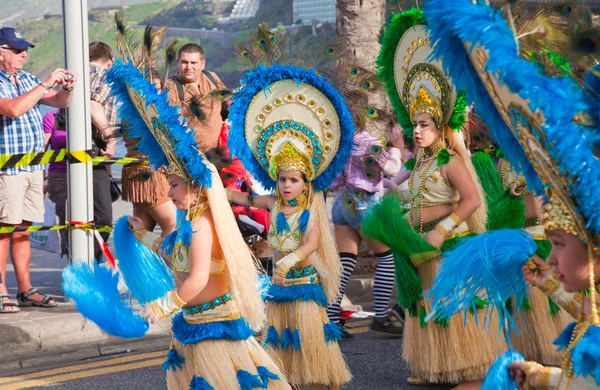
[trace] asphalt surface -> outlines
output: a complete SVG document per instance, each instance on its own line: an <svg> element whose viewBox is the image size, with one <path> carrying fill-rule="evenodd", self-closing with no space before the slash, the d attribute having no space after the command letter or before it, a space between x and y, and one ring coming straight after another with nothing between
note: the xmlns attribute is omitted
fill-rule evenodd
<svg viewBox="0 0 600 390"><path fill-rule="evenodd" d="M153 354L138 355L130 354L125 357L136 361L119 362L115 359L123 359L123 354L111 360L93 360L77 363L86 365L95 364L106 365L102 368L79 366L79 370L73 371L76 367L69 366L44 372L36 371L34 379L25 373L19 373L18 377L0 379L1 382L11 378L18 381L12 383L0 382L0 388L9 390L22 388L68 390L116 389L121 390L166 389L165 376L159 365L164 359L166 351L159 351ZM401 358L401 339L392 339L386 336L367 331L365 319L356 330L355 338L342 343L342 349L355 379L343 389L352 390L371 390L404 389L437 390L451 388L442 386L416 387L407 385L406 380L410 374ZM70 376L83 376L77 380Z"/></svg>

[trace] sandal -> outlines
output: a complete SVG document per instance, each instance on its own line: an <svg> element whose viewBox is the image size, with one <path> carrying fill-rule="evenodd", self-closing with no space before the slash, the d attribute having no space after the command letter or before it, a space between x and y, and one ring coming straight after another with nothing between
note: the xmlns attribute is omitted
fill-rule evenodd
<svg viewBox="0 0 600 390"><path fill-rule="evenodd" d="M5 293L0 293L0 312L1 314L12 313L16 313L20 311L19 305L16 303L11 301L7 302L2 301L5 297L11 299L9 295ZM7 310L6 307L10 307L14 309Z"/></svg>
<svg viewBox="0 0 600 390"><path fill-rule="evenodd" d="M58 306L58 302L49 303L50 300L54 300L52 297L39 292L36 287L31 289L24 293L17 293L16 297L19 303L19 306L23 307L27 306L42 307L54 307ZM44 297L41 302L36 301L28 298L35 293L38 293Z"/></svg>

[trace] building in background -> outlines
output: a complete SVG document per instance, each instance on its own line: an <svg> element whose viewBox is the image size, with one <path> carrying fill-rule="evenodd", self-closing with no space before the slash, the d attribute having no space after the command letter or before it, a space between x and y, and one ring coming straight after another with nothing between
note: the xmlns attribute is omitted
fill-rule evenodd
<svg viewBox="0 0 600 390"><path fill-rule="evenodd" d="M293 17L294 23L300 22L304 24L310 24L314 21L319 22L335 23L336 19L336 0L293 0Z"/></svg>

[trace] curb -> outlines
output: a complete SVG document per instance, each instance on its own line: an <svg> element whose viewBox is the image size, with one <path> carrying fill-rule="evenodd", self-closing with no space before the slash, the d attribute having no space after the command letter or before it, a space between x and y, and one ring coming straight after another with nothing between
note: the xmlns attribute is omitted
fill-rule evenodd
<svg viewBox="0 0 600 390"><path fill-rule="evenodd" d="M171 341L171 336L167 335L154 335L135 340L127 340L115 339L97 343L85 344L67 345L46 350L33 351L8 355L0 356L0 375L7 374L15 374L15 371L22 370L29 370L37 368L47 369L55 367L63 366L70 363L80 363L86 360L102 357L109 357L127 353L152 352L152 351L167 350Z"/></svg>

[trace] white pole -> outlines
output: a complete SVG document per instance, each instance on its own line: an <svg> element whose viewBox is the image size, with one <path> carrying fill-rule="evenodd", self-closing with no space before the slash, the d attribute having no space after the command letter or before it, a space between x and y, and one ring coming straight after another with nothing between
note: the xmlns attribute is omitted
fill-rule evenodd
<svg viewBox="0 0 600 390"><path fill-rule="evenodd" d="M69 152L90 150L92 145L91 134L89 75L88 26L87 1L75 0L62 0L63 14L65 66L76 74L78 78L70 106L67 111L67 146ZM91 163L70 163L68 167L68 208L67 219L73 221L88 222L93 220L93 186L92 167ZM71 261L77 262L82 261L91 265L94 260L94 245L93 232L80 229L74 229L69 232L71 255Z"/></svg>

